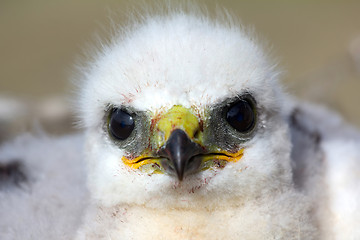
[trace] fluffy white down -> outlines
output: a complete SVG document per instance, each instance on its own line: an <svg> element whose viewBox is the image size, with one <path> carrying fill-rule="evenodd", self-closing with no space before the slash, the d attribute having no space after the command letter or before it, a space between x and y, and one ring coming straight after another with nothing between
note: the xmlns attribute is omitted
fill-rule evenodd
<svg viewBox="0 0 360 240"><path fill-rule="evenodd" d="M256 42L246 36L240 28L234 25L223 26L207 19L179 13L174 15L150 18L125 38L115 39L86 73L81 102L82 119L88 130L87 138L89 147L87 151L89 160L90 186L95 197L102 200L106 205L122 202L162 206L166 202L173 202L173 198L190 197L183 195L181 189L174 190L173 186L177 183L170 177L162 175L144 175L135 173L120 164L119 159L125 154L106 135L101 127L104 123L104 111L109 105L118 106L130 106L136 109L152 112L168 109L177 104L187 107L195 106L200 109L204 109L225 99L249 91L253 94L262 113L260 117L259 132L251 142L246 143L248 146L243 163L223 170L220 178L213 179L206 189L198 191L197 197L203 196L211 202L209 195L213 189L217 199L231 190L231 198L236 194L243 195L242 191L257 191L243 186L254 180L242 174L232 174L248 165L248 172L267 171L266 174L253 174L265 178L274 176L281 181L281 177L270 172L288 169L281 174L289 176L289 166L276 166L289 164L286 160L289 149L283 150L288 141L285 130L275 131L286 127L279 112L282 97L279 92L275 73ZM252 153L251 149L255 149L267 136L271 137L273 132L282 136L273 141L265 141L269 151L260 151L257 158L260 162L265 155L268 159L262 168L254 167L258 164L253 160L246 162L246 156ZM187 192L199 185L199 179L194 179L197 184L191 183L183 190ZM213 178L213 173L204 172L200 179ZM260 181L255 181L253 188L264 189ZM285 144L278 144L278 139L283 139ZM276 156L281 156L280 160L275 160ZM232 184L225 184L230 180ZM243 182L241 178L248 179Z"/></svg>
<svg viewBox="0 0 360 240"><path fill-rule="evenodd" d="M11 240L20 239L24 240L43 239L69 239L73 238L75 231L79 227L84 210L88 203L88 194L85 182L85 171L82 153L83 137L79 135L67 136L59 138L55 138L40 136L24 135L20 136L10 143L4 144L0 149L0 163L4 164L15 160L23 163L23 170L26 176L26 181L19 186L14 186L6 187L0 189L0 239L5 240Z"/></svg>
<svg viewBox="0 0 360 240"><path fill-rule="evenodd" d="M319 169L315 171L307 170L311 173L305 181L307 185L305 190L308 196L311 196L313 202L314 214L317 218L319 231L322 239L330 240L349 239L353 240L360 239L359 225L360 221L360 136L359 130L348 124L336 113L322 106L307 103L290 101L292 102L286 107L299 109L304 112L303 124L312 131L317 131L321 137L321 141L319 145L320 162L314 161L315 157L310 155L307 168L310 169Z"/></svg>
<svg viewBox="0 0 360 240"><path fill-rule="evenodd" d="M237 239L241 236L251 239L266 239L270 237L282 239L318 239L307 198L295 190L292 183L290 156L291 147L286 116L282 110L285 99L277 82L277 73L257 42L236 24L212 21L206 17L177 13L164 16L150 17L129 32L123 31L103 51L84 74L80 108L83 123L87 128L86 156L88 163L88 181L93 201L78 239L158 239L176 239L182 236L188 239ZM224 169L206 171L190 176L180 183L171 176L160 174L150 175L125 167L120 158L126 153L112 141L104 128L105 110L110 106L126 106L152 113L179 105L201 109L199 116L205 118L204 112L212 106L224 100L248 92L255 98L258 111L258 122L256 132L252 139L242 144L245 149L244 156L238 163L229 163ZM215 230L220 221L229 232ZM184 229L184 233L178 234L176 229Z"/></svg>

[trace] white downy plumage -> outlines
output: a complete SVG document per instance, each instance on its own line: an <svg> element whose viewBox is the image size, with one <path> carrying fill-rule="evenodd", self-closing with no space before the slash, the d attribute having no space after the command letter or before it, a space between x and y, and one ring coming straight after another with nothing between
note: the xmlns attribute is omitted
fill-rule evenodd
<svg viewBox="0 0 360 240"><path fill-rule="evenodd" d="M5 173L0 186L0 239L238 239L360 239L360 185L360 133L345 124L336 114L319 107L298 102L284 94L278 82L278 73L256 40L228 17L212 20L198 12L190 14L178 10L166 15L145 17L128 29L121 29L109 45L102 49L83 71L77 110L85 130L84 136L67 136L59 139L23 136L3 146L0 151L0 160ZM172 156L165 155L159 151L171 145L170 140L177 128L186 133L184 138L201 146L201 150L189 158L185 170L193 170L182 179ZM120 140L115 137L117 130L110 126L117 108L133 117L135 127L125 139ZM254 118L249 127L239 130L230 123L228 112L240 101L245 120L250 115ZM197 156L209 166L194 170L190 161L196 162ZM167 127L159 126L162 120L170 122L170 136L166 136ZM243 152L237 160L231 156L239 149ZM193 129L182 122L195 122L188 119L196 119ZM139 166L131 161L135 158L138 163L149 163ZM169 162L176 171L164 164ZM85 169L87 176L87 188L85 182ZM174 116L181 121L176 123Z"/></svg>

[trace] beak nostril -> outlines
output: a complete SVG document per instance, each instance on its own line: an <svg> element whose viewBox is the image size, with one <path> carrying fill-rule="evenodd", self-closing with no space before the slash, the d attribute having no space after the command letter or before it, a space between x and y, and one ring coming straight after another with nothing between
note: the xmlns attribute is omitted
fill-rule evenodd
<svg viewBox="0 0 360 240"><path fill-rule="evenodd" d="M162 158L161 163L162 167L166 170L165 171L171 175L176 175L176 171L173 164L172 163L168 158Z"/></svg>
<svg viewBox="0 0 360 240"><path fill-rule="evenodd" d="M200 129L199 128L195 131L194 136L194 138L197 139L201 138L200 137Z"/></svg>
<svg viewBox="0 0 360 240"><path fill-rule="evenodd" d="M196 155L196 156L193 157L189 159L189 161L187 167L187 174L190 174L195 172L200 168L201 162L201 157L200 157Z"/></svg>

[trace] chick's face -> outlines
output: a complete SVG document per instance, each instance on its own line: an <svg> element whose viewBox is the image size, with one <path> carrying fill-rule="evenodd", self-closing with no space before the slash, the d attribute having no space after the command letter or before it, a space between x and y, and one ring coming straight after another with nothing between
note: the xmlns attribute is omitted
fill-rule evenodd
<svg viewBox="0 0 360 240"><path fill-rule="evenodd" d="M85 75L87 79L82 97L83 120L87 128L87 142L86 151L89 173L89 186L94 198L106 205L123 204L139 204L156 207L167 205L175 207L210 206L223 199L228 204L242 202L238 200L258 196L263 191L271 190L272 186L271 182L280 182L289 177L288 164L289 147L286 126L282 119L280 108L281 94L277 89L276 76L263 54L256 44L235 28L219 28L197 19L185 20L180 17L158 22L149 22L139 29L131 36L110 47ZM162 30L160 34L153 33L159 26Z"/></svg>
<svg viewBox="0 0 360 240"><path fill-rule="evenodd" d="M150 175L157 174L166 174L174 176L181 182L189 175L210 169L223 168L229 162L236 162L242 158L243 151L238 144L248 139L256 125L256 113L255 104L249 95L238 99L234 99L231 103L222 103L220 107L214 107L200 113L196 106L189 108L180 105L176 105L156 113L149 112L131 111L124 108L111 108L107 125L109 134L114 142L126 151L122 159L123 163L130 168Z"/></svg>

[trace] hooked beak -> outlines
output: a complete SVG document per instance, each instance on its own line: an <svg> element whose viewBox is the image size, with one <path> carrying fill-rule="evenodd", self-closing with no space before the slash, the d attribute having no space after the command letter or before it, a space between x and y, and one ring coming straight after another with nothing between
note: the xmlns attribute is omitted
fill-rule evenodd
<svg viewBox="0 0 360 240"><path fill-rule="evenodd" d="M186 175L196 172L199 168L201 164L202 160L199 154L203 153L202 147L198 144L190 140L188 136L184 131L180 129L175 129L171 134L165 145L158 151L159 156L164 158L161 163L164 168L168 173L172 174L176 174L179 180L182 181Z"/></svg>

